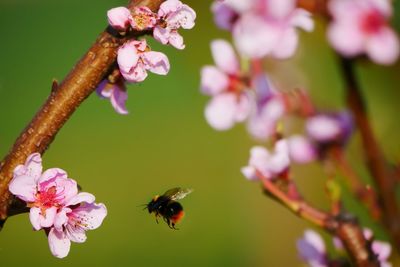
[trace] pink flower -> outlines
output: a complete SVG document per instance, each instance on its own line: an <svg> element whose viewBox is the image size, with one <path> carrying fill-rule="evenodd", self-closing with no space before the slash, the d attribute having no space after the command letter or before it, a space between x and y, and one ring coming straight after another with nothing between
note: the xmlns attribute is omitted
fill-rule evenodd
<svg viewBox="0 0 400 267"><path fill-rule="evenodd" d="M249 96L242 90L245 89L240 76L240 67L239 62L231 45L227 42L223 40L216 40L211 43L212 53L216 66L204 66L201 72L201 89L203 93L213 97L208 104L205 111L205 116L209 124L214 128L218 130L226 130L232 127L235 123L244 121L249 115L251 108L251 102Z"/></svg>
<svg viewBox="0 0 400 267"><path fill-rule="evenodd" d="M241 170L244 176L248 179L253 180L257 180L260 178L258 172L264 177L268 179L274 179L279 177L285 174L288 169L290 165L290 161L287 141L284 139L280 139L275 145L274 151L271 153L266 149L264 147L258 146L253 147L250 152L250 157L249 161L248 166L243 167Z"/></svg>
<svg viewBox="0 0 400 267"><path fill-rule="evenodd" d="M294 135L288 139L288 142L290 158L295 162L300 163L302 164L311 162L317 159L318 157L318 151L313 143L307 138L303 136L299 135Z"/></svg>
<svg viewBox="0 0 400 267"><path fill-rule="evenodd" d="M310 17L310 13L305 10L296 7L296 0L262 0L244 1L232 0L225 3L239 13L240 17L236 21L232 29L235 43L240 53L249 58L260 58L269 55L278 58L287 58L292 56L295 52L298 42L298 34L295 28L301 28L307 31L312 31L314 24Z"/></svg>
<svg viewBox="0 0 400 267"><path fill-rule="evenodd" d="M128 96L127 94L125 85L123 81L118 82L113 84L108 82L107 80L103 80L99 85L96 91L99 96L103 98L108 98L116 112L120 114L128 114L128 110L126 108L126 101Z"/></svg>
<svg viewBox="0 0 400 267"><path fill-rule="evenodd" d="M130 10L125 7L119 7L111 9L107 12L108 21L111 26L117 30L122 31L126 31L128 28L130 23L131 13L130 15Z"/></svg>
<svg viewBox="0 0 400 267"><path fill-rule="evenodd" d="M350 57L356 56L365 53L375 62L379 64L393 64L397 59L399 55L399 40L393 29L389 26L388 21L392 14L392 3L388 0L333 0L329 2L329 9L333 17L333 21L329 27L328 32L328 38L334 48L339 52L345 56Z"/></svg>
<svg viewBox="0 0 400 267"><path fill-rule="evenodd" d="M144 80L147 76L147 72L148 70L156 74L165 75L169 72L170 66L168 59L164 54L160 52L150 51L145 40L133 40L124 44L118 51L118 55L117 59L120 71L123 76L127 81L132 82L140 82Z"/></svg>
<svg viewBox="0 0 400 267"><path fill-rule="evenodd" d="M178 28L189 29L193 28L195 24L196 14L194 10L187 5L178 0L168 0L162 3L158 12L158 16L162 23L160 23L155 27L153 32L154 38L158 41L163 44L169 44L178 49L184 49L185 45L184 46L183 38L178 32Z"/></svg>
<svg viewBox="0 0 400 267"><path fill-rule="evenodd" d="M259 75L253 79L253 86L256 92L256 100L257 104L251 114L248 123L247 127L249 132L254 138L258 139L263 140L267 139L275 133L277 129L277 125L279 121L284 115L286 111L286 108L283 100L278 93L271 83L265 75Z"/></svg>
<svg viewBox="0 0 400 267"><path fill-rule="evenodd" d="M107 210L104 204L98 204L94 203L95 197L88 193L80 193L68 201L64 207L58 212L53 226L50 230L48 237L49 246L52 254L58 258L62 258L68 255L71 242L82 243L86 241L86 231L95 229L99 227L107 214Z"/></svg>
<svg viewBox="0 0 400 267"><path fill-rule="evenodd" d="M311 139L317 143L335 143L344 144L347 142L351 135L353 127L352 118L350 114L346 112L338 112L340 113L324 114L319 114L312 117L307 120L306 125L306 130L308 135Z"/></svg>
<svg viewBox="0 0 400 267"><path fill-rule="evenodd" d="M232 30L232 28L234 24L239 17L239 15L233 8L229 6L226 1L216 1L212 3L211 9L214 15L214 20L216 25L220 28L226 30Z"/></svg>
<svg viewBox="0 0 400 267"><path fill-rule="evenodd" d="M141 6L143 7L135 7L129 20L131 27L135 30L141 31L145 30L152 29L154 28L156 24L158 19L157 14L153 13L148 7Z"/></svg>
<svg viewBox="0 0 400 267"><path fill-rule="evenodd" d="M24 165L19 165L15 168L13 178L9 186L10 192L27 203L28 207L30 207L30 220L35 230L39 230L43 228L51 227L53 225L58 209L65 205L70 200L77 195L78 191L76 182L68 177L66 172L60 169L56 168L49 169L42 173L42 160L40 154L34 153L28 157Z"/></svg>
<svg viewBox="0 0 400 267"><path fill-rule="evenodd" d="M325 267L329 266L329 263L326 250L325 244L323 240L320 235L316 232L312 230L306 230L304 233L304 237L297 241L297 247L300 257L305 261L312 267Z"/></svg>

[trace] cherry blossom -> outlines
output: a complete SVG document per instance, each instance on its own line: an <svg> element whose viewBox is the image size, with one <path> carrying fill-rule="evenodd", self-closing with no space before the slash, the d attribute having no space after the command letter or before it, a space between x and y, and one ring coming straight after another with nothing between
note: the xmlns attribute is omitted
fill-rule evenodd
<svg viewBox="0 0 400 267"><path fill-rule="evenodd" d="M58 210L63 206L78 193L77 184L74 180L68 178L67 174L64 170L56 168L49 169L42 173L42 160L40 154L34 153L28 157L24 165L19 165L15 168L12 180L9 185L10 192L22 200L26 202L28 207L30 207L30 220L35 230L39 230L42 228L52 227Z"/></svg>
<svg viewBox="0 0 400 267"><path fill-rule="evenodd" d="M201 89L203 93L212 96L212 98L206 107L205 114L206 119L211 126L217 130L227 130L234 126L235 123L244 121L249 115L251 108L250 97L245 91L246 87L240 74L240 64L231 45L227 42L223 40L214 40L211 44L212 53L216 66L204 66L201 72Z"/></svg>
<svg viewBox="0 0 400 267"><path fill-rule="evenodd" d="M305 261L312 267L325 267L329 266L326 249L324 241L318 233L312 230L306 230L303 237L297 241L297 247L300 257Z"/></svg>
<svg viewBox="0 0 400 267"><path fill-rule="evenodd" d="M252 86L255 90L256 105L255 105L249 118L247 127L249 132L254 138L262 140L266 140L275 133L276 133L278 121L285 115L286 109L284 102L278 92L273 86L269 80L266 75L257 75L253 80Z"/></svg>
<svg viewBox="0 0 400 267"><path fill-rule="evenodd" d="M356 56L365 53L375 62L379 64L392 64L397 60L400 51L399 46L399 40L396 34L389 24L388 21L392 15L392 3L388 0L333 0L329 2L329 10L332 14L333 20L328 29L328 38L333 47L339 52L345 56L350 57Z"/></svg>
<svg viewBox="0 0 400 267"><path fill-rule="evenodd" d="M169 61L166 55L160 52L151 51L147 45L146 40L131 40L124 44L118 51L118 55L117 60L121 74L127 81L132 82L141 82L146 79L148 70L156 74L162 75L166 75L169 71L170 67Z"/></svg>
<svg viewBox="0 0 400 267"><path fill-rule="evenodd" d="M111 26L117 30L122 31L126 31L128 28L130 24L130 20L131 16L130 10L125 7L115 7L117 8L110 9L107 13L108 21Z"/></svg>
<svg viewBox="0 0 400 267"><path fill-rule="evenodd" d="M160 8L158 12L158 16L160 21L154 29L153 34L154 38L163 44L169 44L178 49L184 49L185 45L184 46L183 38L178 32L178 28L189 29L193 28L195 24L196 14L194 10L187 5L178 0L168 0L161 4Z"/></svg>
<svg viewBox="0 0 400 267"><path fill-rule="evenodd" d="M249 161L248 166L243 167L241 170L244 176L248 179L253 180L257 180L260 178L258 174L259 173L264 177L268 179L274 179L284 175L288 169L290 165L290 161L287 140L283 139L277 141L274 148L274 151L270 152L265 148L260 146L256 146L251 149L250 153L250 157Z"/></svg>
<svg viewBox="0 0 400 267"><path fill-rule="evenodd" d="M129 20L131 27L135 30L141 31L145 30L152 29L154 28L156 24L158 19L157 14L153 13L148 7L140 6L142 7L135 7L130 17L129 16Z"/></svg>
<svg viewBox="0 0 400 267"><path fill-rule="evenodd" d="M290 158L295 162L303 164L311 162L317 159L318 157L318 151L314 144L310 139L304 136L300 135L295 135L288 138L288 142Z"/></svg>
<svg viewBox="0 0 400 267"><path fill-rule="evenodd" d="M269 55L278 58L286 58L290 57L295 53L298 42L298 34L296 28L300 28L307 31L313 31L313 24L310 13L303 9L297 8L295 0L253 0L249 1L233 0L222 2L217 1L212 7L217 25L223 28L232 30L236 46L241 54L246 57L253 58L260 58Z"/></svg>
<svg viewBox="0 0 400 267"><path fill-rule="evenodd" d="M126 101L128 96L126 91L126 87L123 81L119 81L116 83L110 83L106 80L103 80L99 85L97 89L96 90L97 93L100 97L109 99L113 107L117 113L122 114L128 114L128 111L126 107Z"/></svg>
<svg viewBox="0 0 400 267"><path fill-rule="evenodd" d="M88 193L79 193L73 198L69 200L66 204L57 214L55 219L54 226L50 230L48 236L48 240L51 253L58 258L66 257L69 253L71 242L82 243L86 241L86 231L98 228L102 223L108 211L103 203L98 204L94 203L95 197Z"/></svg>

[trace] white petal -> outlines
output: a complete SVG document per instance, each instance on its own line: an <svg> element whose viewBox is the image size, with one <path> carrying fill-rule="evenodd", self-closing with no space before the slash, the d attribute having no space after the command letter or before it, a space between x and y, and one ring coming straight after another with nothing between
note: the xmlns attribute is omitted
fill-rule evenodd
<svg viewBox="0 0 400 267"><path fill-rule="evenodd" d="M69 252L71 243L70 241L63 232L58 231L53 228L51 228L51 229L48 236L48 241L50 250L53 255L58 258L63 258L67 256Z"/></svg>
<svg viewBox="0 0 400 267"><path fill-rule="evenodd" d="M239 62L236 56L232 46L227 41L220 39L212 41L211 45L211 49L214 60L217 66L218 67L225 72L229 74L236 74L238 73L240 69Z"/></svg>

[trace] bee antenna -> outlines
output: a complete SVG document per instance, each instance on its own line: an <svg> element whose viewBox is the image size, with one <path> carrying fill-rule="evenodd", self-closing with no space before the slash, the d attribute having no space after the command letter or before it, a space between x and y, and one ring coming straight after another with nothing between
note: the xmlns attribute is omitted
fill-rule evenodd
<svg viewBox="0 0 400 267"><path fill-rule="evenodd" d="M141 207L145 206L144 210L145 209L147 208L147 204L142 204L140 205L135 206L137 207Z"/></svg>

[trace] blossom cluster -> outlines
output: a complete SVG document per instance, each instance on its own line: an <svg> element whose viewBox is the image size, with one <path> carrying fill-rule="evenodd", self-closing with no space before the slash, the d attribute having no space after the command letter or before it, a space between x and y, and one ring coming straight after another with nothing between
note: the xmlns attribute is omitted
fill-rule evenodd
<svg viewBox="0 0 400 267"><path fill-rule="evenodd" d="M125 35L134 32L150 32L157 41L165 45L170 45L178 49L185 49L183 37L177 32L180 28L185 29L189 29L193 28L195 24L196 14L194 10L187 5L178 0L168 0L162 3L157 13L152 12L149 8L144 6L134 7L132 12L125 7L119 7L111 9L107 12L108 21L111 27ZM167 75L170 69L170 64L167 56L163 53L151 50L145 39L141 40L137 40L133 39L126 42L118 51L117 63L119 72L116 78L104 80L97 89L98 95L103 98L108 98L116 112L127 115L128 111L126 107L127 93L125 82L134 83L144 82L148 74L147 71L160 75Z"/></svg>
<svg viewBox="0 0 400 267"><path fill-rule="evenodd" d="M309 264L309 266L316 267L320 267L337 266L333 264L335 260L330 258L327 251L324 241L320 235L316 232L309 229L304 232L304 236L298 240L297 244L297 248L299 253L300 258ZM372 251L376 254L381 267L390 267L393 265L387 261L391 253L391 245L385 241L374 240L373 235L371 230L366 228L364 231L364 235L367 240L371 242L371 247ZM343 251L343 245L338 237L334 237L332 241L335 248L339 251Z"/></svg>
<svg viewBox="0 0 400 267"><path fill-rule="evenodd" d="M95 203L95 198L92 194L84 192L78 192L78 186L75 180L71 179L64 170L57 168L52 168L43 172L42 161L40 154L34 153L29 156L24 165L19 165L15 168L12 179L9 185L10 192L25 202L30 209L30 213L29 218L34 230L39 230L43 229L48 235L48 241L51 253L58 258L62 258L68 255L70 248L71 242L83 243L86 239L86 231L98 228L102 223L107 214L107 210L104 204Z"/></svg>

